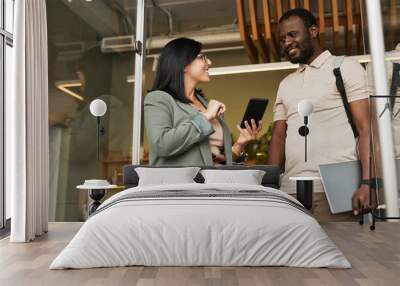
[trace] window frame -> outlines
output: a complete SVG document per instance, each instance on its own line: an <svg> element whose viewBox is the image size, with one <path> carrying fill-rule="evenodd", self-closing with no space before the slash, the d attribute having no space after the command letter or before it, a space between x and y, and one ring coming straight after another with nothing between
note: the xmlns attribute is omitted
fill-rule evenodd
<svg viewBox="0 0 400 286"><path fill-rule="evenodd" d="M13 48L13 34L6 30L6 16L5 14L6 10L5 4L6 6L5 0L0 0L0 11L1 15L0 28L0 61L1 65L0 68L0 236L4 235L5 233L9 232L10 224L10 219L7 219L6 214L6 199L5 176L5 101L6 83L5 78L7 69L6 68L6 46ZM13 10L12 8L14 14L15 0L12 0Z"/></svg>

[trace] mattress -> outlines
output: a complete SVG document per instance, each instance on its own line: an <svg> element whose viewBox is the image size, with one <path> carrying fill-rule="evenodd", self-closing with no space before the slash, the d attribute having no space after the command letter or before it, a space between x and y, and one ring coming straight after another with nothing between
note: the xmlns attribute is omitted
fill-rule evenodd
<svg viewBox="0 0 400 286"><path fill-rule="evenodd" d="M349 268L350 264L343 254L330 239L318 223L302 205L293 198L276 189L254 185L226 184L192 184L144 186L131 188L117 194L105 201L99 208L83 225L71 241L54 260L49 269L108 267L114 267L140 265L149 266L275 266Z"/></svg>

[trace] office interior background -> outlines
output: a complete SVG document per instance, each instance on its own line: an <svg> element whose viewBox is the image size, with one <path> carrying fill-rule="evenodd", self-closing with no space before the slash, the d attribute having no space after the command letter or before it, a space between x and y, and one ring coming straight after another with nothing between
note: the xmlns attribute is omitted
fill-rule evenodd
<svg viewBox="0 0 400 286"><path fill-rule="evenodd" d="M135 71L136 0L47 0L48 45L49 130L50 186L49 221L80 221L86 217L87 193L76 190L76 186L91 178L104 178L118 185L122 184L122 166L132 162L133 110L135 72L143 73L144 82L143 93L151 89L160 50L171 39L184 36L196 39L204 44L203 49L212 62L211 81L201 87L206 97L224 102L227 108L225 117L234 138L239 135L235 126L240 122L249 98L258 97L268 98L270 103L263 120L264 124L259 139L248 146L249 159L248 164L265 164L268 155L267 150L271 135L272 109L280 81L296 67L287 63L281 54L277 38L277 20L283 12L291 7L307 7L315 13L321 27L321 39L323 46L334 54L352 56L361 61L367 68L368 62L364 56L370 55L365 0L286 1L184 0L162 0L146 1L144 30L146 55L143 71ZM10 93L9 79L14 60L11 55L13 44L13 0L1 0L0 17L0 52L2 66L0 79L1 161L1 212L3 225L10 217L10 195L4 187L4 169L8 166L4 160L4 131L7 123L3 121L5 93ZM381 0L383 16L385 48L387 52L394 51L400 40L400 1L390 0ZM107 114L101 119L105 134L101 136L100 159L97 158L96 139L96 121L89 111L89 103L96 98L103 98L108 106ZM140 148L141 164L148 164L148 147L143 128L144 138ZM400 59L394 52L393 61Z"/></svg>

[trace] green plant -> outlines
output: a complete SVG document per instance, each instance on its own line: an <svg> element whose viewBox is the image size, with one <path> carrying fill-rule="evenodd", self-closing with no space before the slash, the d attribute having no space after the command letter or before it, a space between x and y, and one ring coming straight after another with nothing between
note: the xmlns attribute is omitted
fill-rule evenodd
<svg viewBox="0 0 400 286"><path fill-rule="evenodd" d="M273 123L271 123L268 128L266 132L260 136L259 137L258 139L251 142L246 146L245 150L248 155L248 160L255 163L256 164L264 164L267 162L269 145L271 141L272 137L272 129Z"/></svg>

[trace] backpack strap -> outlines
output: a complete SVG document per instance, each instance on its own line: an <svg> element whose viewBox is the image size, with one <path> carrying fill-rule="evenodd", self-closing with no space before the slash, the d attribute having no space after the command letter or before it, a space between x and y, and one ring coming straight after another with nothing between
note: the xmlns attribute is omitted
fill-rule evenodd
<svg viewBox="0 0 400 286"><path fill-rule="evenodd" d="M352 129L354 137L358 138L359 134L354 122L347 96L345 89L343 78L340 69L340 67L344 59L344 56L334 57L334 67L333 72L335 76L336 80L336 86L340 94L345 110L348 120L349 123Z"/></svg>
<svg viewBox="0 0 400 286"><path fill-rule="evenodd" d="M395 103L395 99L399 85L400 81L400 63L393 63L393 70L391 83L390 92L391 97L390 100L390 105L392 109L393 110Z"/></svg>

